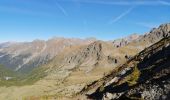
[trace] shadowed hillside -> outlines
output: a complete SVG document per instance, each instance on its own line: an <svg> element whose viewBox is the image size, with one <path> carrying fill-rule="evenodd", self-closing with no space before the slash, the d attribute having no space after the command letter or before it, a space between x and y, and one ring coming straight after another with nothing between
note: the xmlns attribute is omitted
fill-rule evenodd
<svg viewBox="0 0 170 100"><path fill-rule="evenodd" d="M151 100L160 99L164 99L168 100L170 98L169 95L170 85L169 87L170 79L169 81L170 73L170 37L167 37L158 42L151 46L145 49L135 56L133 58L123 65L119 67L110 74L106 76L102 79L88 86L82 93L88 90L92 89L95 87L97 87L95 91L89 94L87 94L88 98L95 99L102 99L106 100L111 99L143 99Z"/></svg>

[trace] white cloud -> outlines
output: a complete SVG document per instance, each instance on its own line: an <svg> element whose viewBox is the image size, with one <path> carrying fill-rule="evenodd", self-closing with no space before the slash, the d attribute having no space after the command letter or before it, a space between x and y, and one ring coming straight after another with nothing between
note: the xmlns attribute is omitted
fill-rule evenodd
<svg viewBox="0 0 170 100"><path fill-rule="evenodd" d="M76 2L83 3L88 3L99 4L114 5L127 6L125 5L129 6L132 5L136 5L151 6L166 5L170 5L170 2L169 2L162 0L123 0L125 1L119 0L76 0ZM66 1L70 2L73 0L59 0L62 1Z"/></svg>
<svg viewBox="0 0 170 100"><path fill-rule="evenodd" d="M162 3L160 4L170 6L170 2L165 1L161 0L159 0L159 3Z"/></svg>
<svg viewBox="0 0 170 100"><path fill-rule="evenodd" d="M56 0L55 3L59 10L66 16L68 16L68 14L64 7L62 7Z"/></svg>
<svg viewBox="0 0 170 100"><path fill-rule="evenodd" d="M118 21L124 17L131 12L134 8L135 7L133 7L129 8L129 9L122 13L114 19L109 22L109 24L112 24Z"/></svg>

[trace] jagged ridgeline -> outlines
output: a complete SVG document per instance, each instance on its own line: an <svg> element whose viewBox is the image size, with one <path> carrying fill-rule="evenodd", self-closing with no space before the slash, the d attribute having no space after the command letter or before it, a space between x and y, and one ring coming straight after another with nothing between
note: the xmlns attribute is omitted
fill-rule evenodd
<svg viewBox="0 0 170 100"><path fill-rule="evenodd" d="M170 37L165 37L165 38L145 49L121 66L116 69L108 75L92 84L87 87L80 93L85 94L86 94L89 99L96 99L101 100L101 99L105 100L116 99L129 99L127 100L135 99L133 100L139 99L154 100L161 99L168 100L169 97L170 99ZM96 88L96 90L92 91L89 90Z"/></svg>

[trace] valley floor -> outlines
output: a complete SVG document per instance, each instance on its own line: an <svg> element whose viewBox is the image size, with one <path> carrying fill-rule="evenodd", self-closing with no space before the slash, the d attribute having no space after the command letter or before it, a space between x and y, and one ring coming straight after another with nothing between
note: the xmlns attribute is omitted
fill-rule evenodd
<svg viewBox="0 0 170 100"><path fill-rule="evenodd" d="M1 87L0 88L0 100L37 100L48 100L61 98L64 99L71 99L72 95L74 95L79 92L88 84L103 77L104 73L106 73L110 72L112 68L105 68L104 71L101 67L95 69L90 73L84 73L80 71L77 71L73 72L67 77L63 81L59 80L57 76L53 76L53 74L50 76L48 76L39 81L32 85L20 86Z"/></svg>

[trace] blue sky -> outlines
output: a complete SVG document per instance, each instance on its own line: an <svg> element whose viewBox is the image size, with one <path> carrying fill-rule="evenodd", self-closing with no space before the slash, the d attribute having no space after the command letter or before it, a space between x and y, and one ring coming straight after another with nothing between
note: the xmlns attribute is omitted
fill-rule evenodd
<svg viewBox="0 0 170 100"><path fill-rule="evenodd" d="M112 40L118 38L124 37L128 35L133 33L137 33L142 34L149 31L151 28L156 27L161 24L170 22L170 0L0 0L0 42L11 41L31 41L35 39L44 39L46 40L53 37L79 38L96 37L97 39L108 40Z"/></svg>

